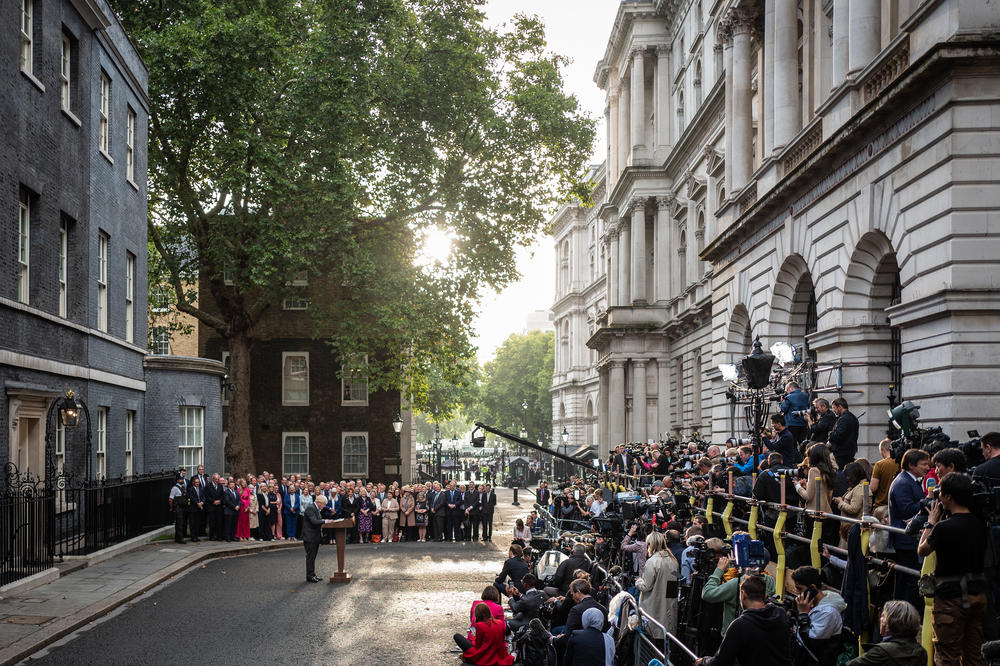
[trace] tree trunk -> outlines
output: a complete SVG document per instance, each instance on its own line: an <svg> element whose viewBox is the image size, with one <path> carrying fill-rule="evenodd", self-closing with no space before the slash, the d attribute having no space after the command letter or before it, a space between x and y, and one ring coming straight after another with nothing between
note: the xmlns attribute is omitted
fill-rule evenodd
<svg viewBox="0 0 1000 666"><path fill-rule="evenodd" d="M246 333L239 333L228 338L231 365L230 372L230 381L235 387L230 396L228 419L228 441L225 453L227 466L230 474L240 476L256 472L254 465L254 457L251 436L251 363L252 341Z"/></svg>

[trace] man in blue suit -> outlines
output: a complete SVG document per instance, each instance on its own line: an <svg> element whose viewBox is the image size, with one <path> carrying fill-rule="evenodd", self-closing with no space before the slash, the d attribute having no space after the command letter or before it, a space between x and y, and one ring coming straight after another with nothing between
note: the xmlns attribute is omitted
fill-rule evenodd
<svg viewBox="0 0 1000 666"><path fill-rule="evenodd" d="M290 539L295 539L298 518L301 506L300 501L301 497L297 487L290 483L283 498L282 513L283 527L286 537Z"/></svg>
<svg viewBox="0 0 1000 666"><path fill-rule="evenodd" d="M918 513L920 502L924 497L921 481L930 468L930 455L922 449L910 449L903 455L901 463L902 470L893 481L890 487L888 499L890 526L904 528L908 520ZM918 537L892 532L890 536L891 544L895 549L895 560L897 564L919 570L920 565L917 553ZM897 572L895 581L894 598L909 601L919 609L921 605L921 599L917 590L917 577Z"/></svg>
<svg viewBox="0 0 1000 666"><path fill-rule="evenodd" d="M446 540L456 541L462 539L462 523L464 516L464 495L456 489L456 484L452 479L446 492L445 505L447 509L447 527L445 535Z"/></svg>

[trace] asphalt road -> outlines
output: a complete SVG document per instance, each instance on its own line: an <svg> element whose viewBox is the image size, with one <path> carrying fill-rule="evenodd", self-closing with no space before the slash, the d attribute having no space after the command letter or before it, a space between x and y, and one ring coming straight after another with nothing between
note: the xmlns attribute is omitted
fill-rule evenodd
<svg viewBox="0 0 1000 666"><path fill-rule="evenodd" d="M304 550L299 548L212 561L156 589L100 620L46 648L22 663L61 665L90 664L164 664L188 661L195 655L213 664L257 663L340 663L360 659L375 665L390 664L428 666L460 663L450 636L468 628L468 608L501 569L506 547L501 535L507 534L514 515L522 515L531 505L504 508L495 524L495 543L421 543L347 546L347 568L354 580L346 585L304 583ZM317 574L327 578L336 568L336 547L323 546L317 560Z"/></svg>

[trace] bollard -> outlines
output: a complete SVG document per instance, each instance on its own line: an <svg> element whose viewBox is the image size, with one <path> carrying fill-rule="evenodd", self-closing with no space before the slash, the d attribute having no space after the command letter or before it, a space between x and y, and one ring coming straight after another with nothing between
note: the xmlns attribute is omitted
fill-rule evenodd
<svg viewBox="0 0 1000 666"><path fill-rule="evenodd" d="M928 666L934 666L933 621L932 612L934 601L934 596L925 596L924 603L923 621L921 631L921 644L924 648L927 654L928 660L927 662ZM921 571L921 575L929 575L934 573L936 566L936 553L934 551L924 559Z"/></svg>
<svg viewBox="0 0 1000 666"><path fill-rule="evenodd" d="M518 487L514 487L514 494L513 499L512 506L520 506L519 502L518 501Z"/></svg>
<svg viewBox="0 0 1000 666"><path fill-rule="evenodd" d="M731 516L734 504L732 500L729 500L723 512L722 519L727 539L731 537L733 532L731 522Z"/></svg>
<svg viewBox="0 0 1000 666"><path fill-rule="evenodd" d="M783 593L785 580L786 558L783 540L784 525L787 517L787 511L781 511L775 524L773 535L774 544L777 555L776 572L775 578L776 584L776 594L779 599L783 599Z"/></svg>

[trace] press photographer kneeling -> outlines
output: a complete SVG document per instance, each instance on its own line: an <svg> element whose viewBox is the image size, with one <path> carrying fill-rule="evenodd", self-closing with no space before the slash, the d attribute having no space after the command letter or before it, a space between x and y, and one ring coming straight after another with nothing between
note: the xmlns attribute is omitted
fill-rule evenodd
<svg viewBox="0 0 1000 666"><path fill-rule="evenodd" d="M714 657L705 657L697 660L696 666L730 666L737 663L741 666L791 666L787 625L787 617L783 609L767 602L767 587L764 577L754 574L743 577L739 590L739 600L744 612L731 623L723 641Z"/></svg>

